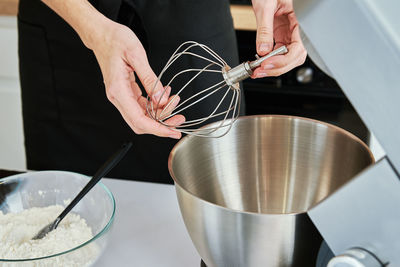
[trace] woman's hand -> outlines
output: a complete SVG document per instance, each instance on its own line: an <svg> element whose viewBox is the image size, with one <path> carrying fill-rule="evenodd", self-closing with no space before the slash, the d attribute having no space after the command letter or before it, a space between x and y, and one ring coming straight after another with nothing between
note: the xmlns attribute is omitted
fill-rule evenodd
<svg viewBox="0 0 400 267"><path fill-rule="evenodd" d="M157 79L148 62L144 48L134 33L127 27L112 21L99 12L87 0L41 0L57 13L73 27L87 47L93 50L101 69L106 89L107 97L117 108L125 120L135 133L140 134L148 133L163 137L168 137L178 139L181 137L181 133L168 128L152 119L148 115L146 111L146 98L142 96L141 90L135 80L134 72L136 73L149 96L151 96L152 101L157 103L161 96L163 98L160 100L161 108L167 103L169 98L170 88L167 89L165 94L161 94L164 89L160 82L156 83ZM185 118L181 115L177 115L170 118L165 122L171 125L178 125L184 122ZM179 102L179 97L175 96L174 103L169 106L165 114L172 110ZM155 84L156 86L153 93L153 88Z"/></svg>
<svg viewBox="0 0 400 267"><path fill-rule="evenodd" d="M148 95L150 95L155 105L162 95L160 103L162 107L174 96L169 97L170 88L163 94L164 89L159 81L153 91L153 88L157 81L157 77L152 70L148 62L145 50L136 35L127 27L111 21L107 21L105 25L103 25L100 37L95 37L92 42L88 45L94 52L102 71L108 99L114 104L130 127L138 134L142 134L147 133L159 136L179 139L182 133L170 129L157 122L148 116L146 108L146 99L142 94L141 90L135 80L134 71L140 80ZM184 122L185 118L181 115L176 115L165 122L171 125L178 125ZM179 96L174 97L174 104L167 108L171 111L179 102Z"/></svg>
<svg viewBox="0 0 400 267"><path fill-rule="evenodd" d="M260 67L255 70L252 77L255 78L270 76L279 76L304 63L307 53L301 40L298 22L294 13L292 0L252 0L254 12L255 12L257 24L257 33L256 46L257 52L260 56L264 56L273 50L281 46L286 45L288 49L288 53L284 55L278 55L265 60Z"/></svg>

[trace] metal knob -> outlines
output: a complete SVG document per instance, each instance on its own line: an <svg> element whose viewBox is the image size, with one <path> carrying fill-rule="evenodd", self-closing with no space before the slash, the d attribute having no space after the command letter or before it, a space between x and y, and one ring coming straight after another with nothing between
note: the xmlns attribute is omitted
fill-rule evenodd
<svg viewBox="0 0 400 267"><path fill-rule="evenodd" d="M347 250L341 254L336 256L329 261L327 267L383 267L383 265L375 255L366 250L359 248L353 248Z"/></svg>
<svg viewBox="0 0 400 267"><path fill-rule="evenodd" d="M303 83L303 84L311 82L313 78L313 69L309 67L302 67L300 68L299 68L296 74L296 78L299 83Z"/></svg>

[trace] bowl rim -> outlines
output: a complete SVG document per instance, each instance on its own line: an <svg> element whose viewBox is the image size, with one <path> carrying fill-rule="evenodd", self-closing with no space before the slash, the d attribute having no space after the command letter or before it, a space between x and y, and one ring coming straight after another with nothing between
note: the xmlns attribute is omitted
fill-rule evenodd
<svg viewBox="0 0 400 267"><path fill-rule="evenodd" d="M81 248L91 243L108 232L115 218L116 204L114 196L110 190L100 181L98 183L109 196L112 204L112 212L110 218L105 226L95 235L90 239L79 245L70 249L51 255L33 258L9 259L4 258L0 258L0 262L20 262L33 261L47 259L60 256L72 252ZM4 178L0 178L0 184L6 181L12 180L18 178L22 176L28 176L33 173L53 173L66 174L75 176L79 176L88 179L92 178L86 175L74 172L69 171L49 170L44 171L28 171L24 173L12 175Z"/></svg>
<svg viewBox="0 0 400 267"><path fill-rule="evenodd" d="M184 137L175 144L170 153L168 159L168 169L171 176L174 182L175 188L183 191L188 194L196 200L223 210L231 212L245 214L255 216L264 216L262 217L271 216L277 217L280 216L298 216L304 214L308 214L309 211L318 205L348 183L352 181L355 176L349 180L345 182L342 186L331 192L331 194L325 197L318 202L309 207L307 210L297 212L283 213L260 213L249 211L244 211L236 209L225 207L199 197L194 194L181 185L178 181L172 169L172 161L173 155L180 145L187 140L194 138L208 138L206 137L202 137L187 135ZM322 125L335 130L345 135L354 140L362 146L368 153L371 160L371 164L364 169L359 172L356 176L367 169L374 165L375 161L374 155L370 149L362 140L352 133L342 128L332 124L314 119L304 117L289 115L264 114L262 115L253 115L241 116L236 119L236 122L240 120L248 119L267 118L274 118L299 120ZM213 125L218 123L218 121L202 126L201 128L209 127Z"/></svg>

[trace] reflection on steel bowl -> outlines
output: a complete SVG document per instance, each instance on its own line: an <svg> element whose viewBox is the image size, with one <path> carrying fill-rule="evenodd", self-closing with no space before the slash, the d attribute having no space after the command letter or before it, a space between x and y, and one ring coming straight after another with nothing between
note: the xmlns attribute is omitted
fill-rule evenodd
<svg viewBox="0 0 400 267"><path fill-rule="evenodd" d="M230 267L234 266L255 267L315 266L316 257L322 239L306 212L344 184L374 161L372 154L366 145L356 137L342 129L322 122L298 117L265 115L239 118L229 133L221 138L203 138L188 136L182 139L172 150L169 160L169 170L175 182L176 190L181 211L187 229L200 255L208 267Z"/></svg>

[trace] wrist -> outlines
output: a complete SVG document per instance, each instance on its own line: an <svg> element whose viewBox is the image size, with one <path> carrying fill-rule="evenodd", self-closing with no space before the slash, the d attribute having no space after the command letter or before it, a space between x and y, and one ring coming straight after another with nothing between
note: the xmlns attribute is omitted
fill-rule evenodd
<svg viewBox="0 0 400 267"><path fill-rule="evenodd" d="M103 38L107 30L107 25L114 23L98 11L86 0L41 0L59 15L76 31L83 42L89 49L93 49L94 45Z"/></svg>
<svg viewBox="0 0 400 267"><path fill-rule="evenodd" d="M99 44L107 42L107 37L111 31L111 27L114 22L109 19L100 13L96 14L92 14L94 15L90 17L90 21L88 21L76 30L81 39L87 48L94 50L95 46Z"/></svg>

